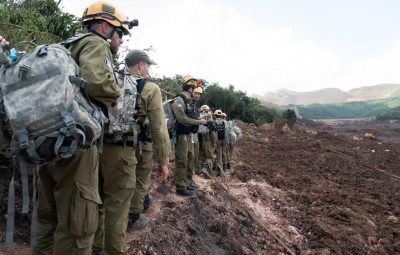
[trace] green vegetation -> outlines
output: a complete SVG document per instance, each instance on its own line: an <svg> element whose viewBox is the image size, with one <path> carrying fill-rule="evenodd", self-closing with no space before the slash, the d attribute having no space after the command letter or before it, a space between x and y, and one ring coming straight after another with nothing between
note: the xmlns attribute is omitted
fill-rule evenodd
<svg viewBox="0 0 400 255"><path fill-rule="evenodd" d="M60 1L48 0L0 0L0 27L1 35L5 37L10 41L11 45L15 46L20 50L31 50L36 45L54 43L64 40L74 35L77 30L81 27L77 17L71 14L63 12L58 6ZM245 92L241 91L236 91L232 85L227 88L223 88L217 84L212 84L205 89L199 105L208 104L213 109L222 109L231 119L239 119L245 122L254 123L258 125L267 122L272 122L278 115L276 111L262 106L258 99L247 96ZM165 99L170 98L181 92L181 87L179 83L181 76L177 75L174 77L155 78L154 81L159 84L165 95Z"/></svg>
<svg viewBox="0 0 400 255"><path fill-rule="evenodd" d="M262 106L259 100L255 98L247 96L245 92L235 90L234 86L231 85L227 88L222 87L217 84L211 84L204 89L203 94L198 104L199 106L205 104L209 105L213 110L220 109L227 114L230 119L239 119L248 123L254 123L258 125L268 122L271 123L279 115L275 110ZM154 82L157 83L164 92L165 98L172 98L177 94L182 92L181 86L179 83L181 76L177 75L172 78L166 77L153 79Z"/></svg>
<svg viewBox="0 0 400 255"><path fill-rule="evenodd" d="M16 46L20 50L28 50L33 48L35 44L39 45L42 44L59 42L74 35L77 30L81 27L77 17L71 14L62 11L54 0L0 0L0 29L2 36L6 37L12 45Z"/></svg>
<svg viewBox="0 0 400 255"><path fill-rule="evenodd" d="M379 120L391 120L395 119L400 120L400 107L397 107L390 109L383 113L377 115L376 118Z"/></svg>
<svg viewBox="0 0 400 255"><path fill-rule="evenodd" d="M353 118L374 117L378 115L386 112L393 108L400 107L400 98L396 97L394 98L390 98L378 100L365 101L361 102L351 102L335 104L315 104L304 106L298 106L298 110L303 118L314 119L332 119L349 118Z"/></svg>
<svg viewBox="0 0 400 255"><path fill-rule="evenodd" d="M284 111L283 110L282 117L285 118L287 121L289 126L292 127L295 123L297 119L297 117L295 112L296 111L292 109L288 109Z"/></svg>

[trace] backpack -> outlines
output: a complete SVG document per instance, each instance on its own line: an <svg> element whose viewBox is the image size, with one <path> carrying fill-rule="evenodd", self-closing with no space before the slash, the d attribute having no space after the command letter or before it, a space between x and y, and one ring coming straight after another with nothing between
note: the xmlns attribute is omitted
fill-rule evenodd
<svg viewBox="0 0 400 255"><path fill-rule="evenodd" d="M224 121L225 125L225 143L228 144L232 144L236 143L237 139L237 137L233 127L233 122L231 121Z"/></svg>
<svg viewBox="0 0 400 255"><path fill-rule="evenodd" d="M140 109L141 105L141 99L140 95L147 81L146 79L142 78L137 79L130 74L126 69L122 69L116 73L117 83L120 88L121 92L121 96L116 107L112 107L108 108L108 116L109 120L108 129L108 134L112 134L115 136L119 136L130 133L133 133L134 141L136 145L137 134L135 133L137 130L137 114Z"/></svg>
<svg viewBox="0 0 400 255"><path fill-rule="evenodd" d="M168 132L171 139L172 137L174 132L174 128L176 120L172 110L172 105L174 101L177 98L172 98L174 99L170 99L164 102L163 103L163 107L165 115L165 119L167 126Z"/></svg>
<svg viewBox="0 0 400 255"><path fill-rule="evenodd" d="M0 88L2 99L2 105L9 120L11 128L19 142L17 146L24 159L31 163L42 164L54 162L60 159L66 159L78 154L81 150L92 146L101 135L104 116L98 107L91 102L84 92L86 82L80 77L79 67L72 58L68 49L58 44L37 46L33 51L23 55L16 61L2 67L0 73ZM88 34L73 38L77 41L88 35ZM69 39L69 43L75 42Z"/></svg>
<svg viewBox="0 0 400 255"><path fill-rule="evenodd" d="M236 122L232 120L231 122L232 122L233 129L236 135L236 142L241 139L242 135L242 131L240 127L238 126Z"/></svg>
<svg viewBox="0 0 400 255"><path fill-rule="evenodd" d="M8 198L6 241L6 247L12 246L13 240L15 201L15 178L20 174L22 182L23 200L22 213L28 213L29 205L28 176L33 175L32 205L31 245L35 244L36 237L37 211L36 173L38 165L54 162L62 158L66 159L78 154L81 150L92 146L97 139L101 138L104 116L100 109L91 102L84 92L86 82L79 77L79 67L72 58L66 47L75 42L92 34L88 33L71 38L62 44L42 45L37 47L31 52L23 55L15 62L8 62L0 68L0 111L5 113L9 120L11 128L15 135L12 140L11 149L13 156L13 176L10 182Z"/></svg>
<svg viewBox="0 0 400 255"><path fill-rule="evenodd" d="M200 134L208 134L210 130L206 125L200 125L197 133ZM200 115L200 119L207 119L208 115L207 113L202 113L201 111Z"/></svg>

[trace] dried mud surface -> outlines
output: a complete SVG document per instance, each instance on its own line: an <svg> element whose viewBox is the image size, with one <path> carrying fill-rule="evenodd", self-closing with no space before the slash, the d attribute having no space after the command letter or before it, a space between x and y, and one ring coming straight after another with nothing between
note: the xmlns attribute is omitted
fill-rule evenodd
<svg viewBox="0 0 400 255"><path fill-rule="evenodd" d="M387 142L379 138L379 132L376 140L368 140L361 138L356 140L326 125L305 121L295 125L295 131L284 134L274 132L266 126L258 127L248 124L242 124L243 138L236 147L233 168L226 176L208 180L195 176L200 188L194 197L184 198L175 195L172 179L166 184L153 183L151 192L155 199L153 206L143 217L150 219L150 226L144 230L128 234L129 254L317 254L400 254L400 144ZM29 216L24 216L19 213L21 204L19 200L17 211L17 222L16 245L9 251L0 245L0 254L29 254ZM4 240L8 182L11 176L11 165L7 158L7 150L0 154L1 165L0 198L0 241Z"/></svg>

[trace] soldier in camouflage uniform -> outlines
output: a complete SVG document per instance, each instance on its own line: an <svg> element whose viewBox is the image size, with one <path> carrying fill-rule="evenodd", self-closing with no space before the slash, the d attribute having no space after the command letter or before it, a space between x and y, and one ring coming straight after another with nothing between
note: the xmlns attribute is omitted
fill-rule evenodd
<svg viewBox="0 0 400 255"><path fill-rule="evenodd" d="M216 167L215 165L216 171L216 176L224 174L223 162L224 158L225 144L224 139L225 141L225 125L224 123L222 114L223 114L221 110L216 110L214 113L215 122L217 127L217 133L218 139L216 149Z"/></svg>
<svg viewBox="0 0 400 255"><path fill-rule="evenodd" d="M207 129L207 132L198 134L199 140L200 150L199 157L199 161L201 165L201 173L207 178L211 178L211 172L213 168L213 157L217 142L217 133L213 130ZM212 116L212 111L208 105L202 105L200 109L201 114L207 116L207 121L213 121Z"/></svg>
<svg viewBox="0 0 400 255"><path fill-rule="evenodd" d="M190 101L192 96L193 91L196 87L201 86L201 83L197 80L190 76L184 76L181 81L183 93L177 96L173 103L171 108L176 119L176 123L175 130L176 134L175 155L175 176L176 194L184 196L191 196L196 188L192 183L191 176L194 158L194 152L192 138L192 134L196 133L199 125L204 125L208 122L203 119L198 119L196 114Z"/></svg>
<svg viewBox="0 0 400 255"><path fill-rule="evenodd" d="M196 173L196 174L200 174L199 152L199 141L198 134L196 133L192 133L193 139L194 157L192 169L193 172L189 173L189 177L188 175L189 180L192 180L193 175ZM193 108L196 113L197 116L200 117L200 114L197 106L197 102L199 101L203 91L201 87L197 87L193 90L192 97L192 103ZM198 188L197 184L192 181L192 185L194 188Z"/></svg>
<svg viewBox="0 0 400 255"><path fill-rule="evenodd" d="M148 195L151 178L153 149L155 150L156 159L159 165L159 176L162 176L161 181L165 181L169 174L168 166L170 142L167 127L165 122L161 91L157 84L151 82L147 82L144 87L140 95L141 99L141 106L138 114L141 125L139 140L139 146L136 151L136 156L138 160L138 164L136 170L136 185L131 199L129 212L128 231L137 230L144 228L148 225L148 220L141 218L140 215L144 208L145 197ZM134 77L139 78L147 78L149 75L149 66L155 64L144 51L137 50L131 50L125 58L125 63Z"/></svg>
<svg viewBox="0 0 400 255"><path fill-rule="evenodd" d="M98 223L98 207L101 202L98 189L99 174L98 170L99 160L96 146L93 146L71 159L58 161L53 165L42 166L38 172L38 187L39 191L38 208L38 223L37 244L33 249L32 254L90 254L95 233ZM86 93L93 101L102 106L109 106L117 104L117 100L120 95L120 90L116 87L111 63L113 54L116 54L122 41L122 33L128 33L128 26L124 22L128 19L111 5L100 2L90 6L84 13L83 22L92 34L78 41L74 42L70 47L71 54L75 61L80 65L82 78L86 80ZM118 17L118 20L108 20L110 16ZM95 19L91 14L98 14ZM103 17L102 14L109 15Z"/></svg>
<svg viewBox="0 0 400 255"><path fill-rule="evenodd" d="M227 120L227 115L224 113L222 113L222 118L225 128L225 135L223 148L222 157L223 165L223 170L224 172L228 170L227 167L229 163L230 166L230 160L231 160L228 148L229 144L228 138L227 129L230 124Z"/></svg>

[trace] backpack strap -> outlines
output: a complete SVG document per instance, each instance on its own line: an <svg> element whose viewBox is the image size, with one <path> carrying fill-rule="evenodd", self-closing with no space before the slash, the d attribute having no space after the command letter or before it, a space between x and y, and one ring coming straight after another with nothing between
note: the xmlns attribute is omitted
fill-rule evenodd
<svg viewBox="0 0 400 255"><path fill-rule="evenodd" d="M13 155L12 159L13 167L13 175L9 185L8 197L7 214L7 221L6 234L5 247L11 247L13 243L14 224L15 224L14 220L15 216L15 184L14 184L17 166L16 157L16 155Z"/></svg>
<svg viewBox="0 0 400 255"><path fill-rule="evenodd" d="M87 33L78 34L60 43L60 45L64 46L67 49L69 49L71 45L79 41L84 38L88 37L89 36L94 34L89 32Z"/></svg>

